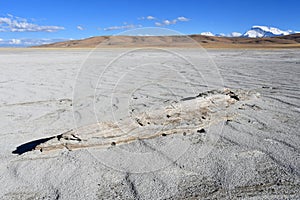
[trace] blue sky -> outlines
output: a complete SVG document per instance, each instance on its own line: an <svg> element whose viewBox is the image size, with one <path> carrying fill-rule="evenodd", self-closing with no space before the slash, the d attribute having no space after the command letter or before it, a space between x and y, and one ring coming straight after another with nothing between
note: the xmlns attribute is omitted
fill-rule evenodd
<svg viewBox="0 0 300 200"><path fill-rule="evenodd" d="M162 27L172 29L185 34L195 34L208 31L215 33L225 33L238 32L243 33L254 25L264 25L277 27L283 30L290 30L300 31L300 0L253 0L249 1L235 0L171 0L142 0L118 1L112 0L108 1L94 0L0 0L0 44L4 44L10 41L11 43L20 44L26 40L28 45L32 43L52 42L61 39L78 39L100 35L113 35L129 29L140 27Z"/></svg>

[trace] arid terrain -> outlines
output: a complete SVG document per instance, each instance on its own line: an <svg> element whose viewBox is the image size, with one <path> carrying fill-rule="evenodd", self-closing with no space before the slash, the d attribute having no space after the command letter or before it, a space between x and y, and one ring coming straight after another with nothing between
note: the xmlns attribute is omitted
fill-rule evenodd
<svg viewBox="0 0 300 200"><path fill-rule="evenodd" d="M106 37L97 37L84 40L64 42L42 46L47 48L0 49L0 118L0 161L0 196L2 200L46 199L214 199L300 199L300 124L300 51L296 49L217 49L177 48L165 50L154 48L125 49L121 48L86 49L82 47L93 47L104 41ZM227 38L196 36L190 36L204 47L299 47L299 35L263 39ZM120 36L110 40L111 44L101 43L105 47L115 47L126 41L138 40L154 46L162 44L164 40L177 40L175 47L181 46L180 38L164 37L126 37ZM75 48L56 49L63 47Z"/></svg>
<svg viewBox="0 0 300 200"><path fill-rule="evenodd" d="M198 44L205 48L300 48L300 33L291 35L266 38L253 38L231 37L226 37L204 36L200 35L178 36L115 36L111 37L107 36L101 36L95 37L79 40L73 40L69 41L43 45L35 47L60 48L93 48L99 46L108 48L121 47L191 47L190 41L185 38L190 37Z"/></svg>

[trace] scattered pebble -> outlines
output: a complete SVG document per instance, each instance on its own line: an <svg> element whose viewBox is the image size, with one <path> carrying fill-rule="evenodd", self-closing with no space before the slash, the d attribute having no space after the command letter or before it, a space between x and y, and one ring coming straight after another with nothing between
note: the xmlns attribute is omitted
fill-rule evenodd
<svg viewBox="0 0 300 200"><path fill-rule="evenodd" d="M203 129L197 130L197 133L205 133L206 132L205 129L201 128Z"/></svg>

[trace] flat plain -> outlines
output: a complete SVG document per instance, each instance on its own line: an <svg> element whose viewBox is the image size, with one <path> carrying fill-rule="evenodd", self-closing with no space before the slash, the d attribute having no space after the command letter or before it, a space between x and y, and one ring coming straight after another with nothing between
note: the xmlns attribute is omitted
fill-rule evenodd
<svg viewBox="0 0 300 200"><path fill-rule="evenodd" d="M0 49L0 56L0 130L0 183L0 199L215 199L300 199L300 137L299 133L300 105L300 51L296 49L273 50L241 49L173 49L166 51L159 49L140 49L136 52L125 49L99 49L92 51L88 49Z"/></svg>

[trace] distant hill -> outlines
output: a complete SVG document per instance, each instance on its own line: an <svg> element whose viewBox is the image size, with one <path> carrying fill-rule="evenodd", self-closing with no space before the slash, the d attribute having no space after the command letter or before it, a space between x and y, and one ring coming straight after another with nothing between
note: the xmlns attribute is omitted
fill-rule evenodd
<svg viewBox="0 0 300 200"><path fill-rule="evenodd" d="M185 36L110 36L103 36L93 37L85 39L79 40L73 40L48 44L37 46L31 48L92 48L96 47L105 48L133 47L183 47L192 48L197 46L197 43L205 48L300 48L300 33L294 34L281 36L262 38L231 37L222 37L199 35L198 34ZM194 42L188 39L188 37L192 38Z"/></svg>

